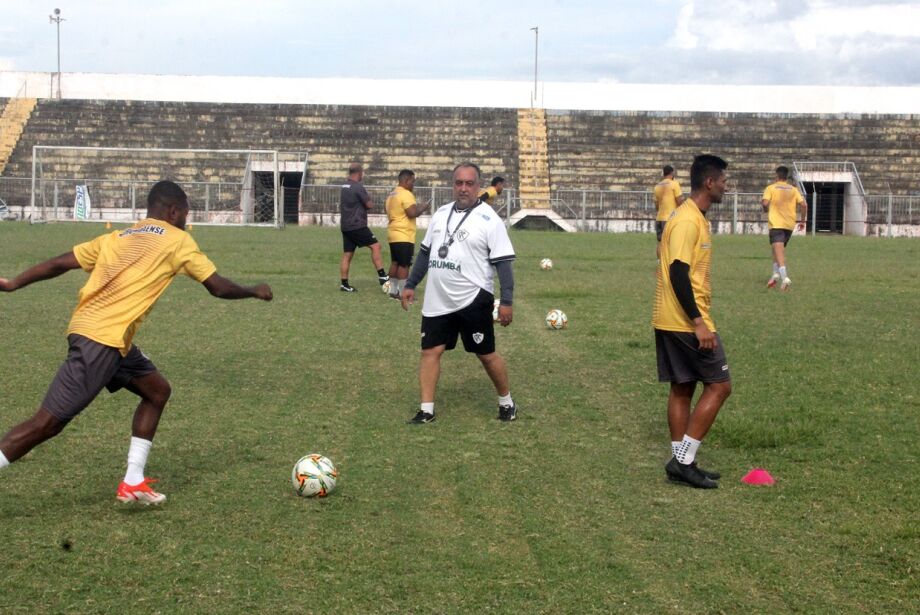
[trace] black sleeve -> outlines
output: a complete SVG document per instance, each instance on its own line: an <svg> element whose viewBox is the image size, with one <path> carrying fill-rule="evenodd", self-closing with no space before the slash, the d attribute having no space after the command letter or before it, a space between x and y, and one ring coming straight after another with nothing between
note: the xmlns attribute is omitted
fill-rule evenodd
<svg viewBox="0 0 920 615"><path fill-rule="evenodd" d="M427 273L429 267L430 249L422 245L416 258L415 262L405 285L405 288L414 289L420 283Z"/></svg>
<svg viewBox="0 0 920 615"><path fill-rule="evenodd" d="M500 287L500 301L501 305L511 306L513 303L513 298L514 280L512 266L512 260L502 260L494 264L498 275Z"/></svg>
<svg viewBox="0 0 920 615"><path fill-rule="evenodd" d="M675 260L670 264L669 271L671 285L678 300L681 306L691 321L701 316L696 303L689 274L690 265L679 260Z"/></svg>

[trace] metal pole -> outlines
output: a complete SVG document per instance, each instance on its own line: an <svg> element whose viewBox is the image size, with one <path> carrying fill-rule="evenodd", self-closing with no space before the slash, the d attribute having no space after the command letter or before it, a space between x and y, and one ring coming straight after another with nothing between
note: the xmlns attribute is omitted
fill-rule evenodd
<svg viewBox="0 0 920 615"><path fill-rule="evenodd" d="M30 221L34 221L35 195L36 171L36 146L33 146L32 159L32 176L31 189L30 208L29 217Z"/></svg>
<svg viewBox="0 0 920 615"><path fill-rule="evenodd" d="M889 190L888 201L888 205L887 228L887 237L890 238L892 237L892 202L893 196Z"/></svg>
<svg viewBox="0 0 920 615"><path fill-rule="evenodd" d="M130 186L132 215L132 221L135 221L137 219L136 214L136 184L132 182Z"/></svg>
<svg viewBox="0 0 920 615"><path fill-rule="evenodd" d="M65 20L60 15L61 12L59 8L54 8L53 15L49 15L49 23L56 23L57 35L57 76L58 80L57 89L57 99L61 100L61 72L60 49L60 23Z"/></svg>
<svg viewBox="0 0 920 615"><path fill-rule="evenodd" d="M532 102L531 107L536 107L537 92L538 82L538 49L539 27L534 27L530 29L535 32L535 49L534 72L534 86Z"/></svg>
<svg viewBox="0 0 920 615"><path fill-rule="evenodd" d="M816 215L817 201L817 191L813 189L812 196L812 236L814 237L816 234L817 219Z"/></svg>
<svg viewBox="0 0 920 615"><path fill-rule="evenodd" d="M738 220L737 210L738 200L738 194L736 191L733 195L732 223L732 227L731 234L735 234Z"/></svg>
<svg viewBox="0 0 920 615"><path fill-rule="evenodd" d="M276 220L276 227L280 229L284 229L284 224L283 215L280 211L279 202L279 192L280 186L279 175L278 154L277 150L273 152L274 178L274 205Z"/></svg>

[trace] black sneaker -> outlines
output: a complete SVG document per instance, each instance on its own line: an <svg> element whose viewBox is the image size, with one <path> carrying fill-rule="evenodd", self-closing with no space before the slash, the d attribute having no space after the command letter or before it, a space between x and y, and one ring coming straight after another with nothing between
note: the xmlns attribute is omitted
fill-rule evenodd
<svg viewBox="0 0 920 615"><path fill-rule="evenodd" d="M712 480L718 480L721 478L721 474L719 472L706 470L702 468L697 465L696 460L689 465L696 467L699 472L704 476Z"/></svg>
<svg viewBox="0 0 920 615"><path fill-rule="evenodd" d="M414 424L423 424L433 422L435 419L435 415L432 413L428 413L421 410L408 422Z"/></svg>
<svg viewBox="0 0 920 615"><path fill-rule="evenodd" d="M347 284L341 284L339 289L343 292L347 292L351 293L353 292L357 292L357 289Z"/></svg>
<svg viewBox="0 0 920 615"><path fill-rule="evenodd" d="M378 283L382 286L390 279L388 275L384 275L386 276L378 276Z"/></svg>
<svg viewBox="0 0 920 615"><path fill-rule="evenodd" d="M669 480L686 484L696 488L707 489L711 489L718 488L718 483L704 475L695 464L685 465L678 462L676 458L672 457L665 467L666 473Z"/></svg>
<svg viewBox="0 0 920 615"><path fill-rule="evenodd" d="M508 422L516 420L516 405L512 403L511 405L499 405L498 414L498 419L502 421Z"/></svg>

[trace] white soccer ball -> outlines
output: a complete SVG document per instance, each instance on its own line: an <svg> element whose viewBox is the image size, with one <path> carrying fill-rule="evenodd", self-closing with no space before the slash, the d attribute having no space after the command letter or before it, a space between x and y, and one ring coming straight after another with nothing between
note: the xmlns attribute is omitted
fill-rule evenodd
<svg viewBox="0 0 920 615"><path fill-rule="evenodd" d="M556 330L566 328L568 320L566 314L560 310L554 309L549 311L545 318L546 326L551 329Z"/></svg>
<svg viewBox="0 0 920 615"><path fill-rule="evenodd" d="M389 294L391 287L391 280L387 280L381 286L382 293Z"/></svg>
<svg viewBox="0 0 920 615"><path fill-rule="evenodd" d="M540 261L540 268L543 270L550 270L553 268L553 264L552 260L548 258L545 258Z"/></svg>
<svg viewBox="0 0 920 615"><path fill-rule="evenodd" d="M294 466L292 472L292 482L295 492L302 497L324 497L333 491L336 485L337 471L332 462L328 458L318 454L308 454L300 459Z"/></svg>
<svg viewBox="0 0 920 615"><path fill-rule="evenodd" d="M499 310L500 302L499 298L494 300L492 316L494 322L499 322Z"/></svg>

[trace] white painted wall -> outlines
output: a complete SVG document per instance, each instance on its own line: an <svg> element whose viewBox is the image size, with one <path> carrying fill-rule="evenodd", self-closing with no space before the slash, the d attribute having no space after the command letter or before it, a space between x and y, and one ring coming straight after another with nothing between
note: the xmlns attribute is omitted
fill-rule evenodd
<svg viewBox="0 0 920 615"><path fill-rule="evenodd" d="M532 81L481 81L330 79L78 73L64 73L61 82L63 98L213 102L408 106L487 107L517 108L529 106ZM552 110L685 111L764 113L793 113L920 114L920 87L754 86L737 86L545 82L543 105ZM0 98L21 95L43 98L51 96L51 73L0 71Z"/></svg>

